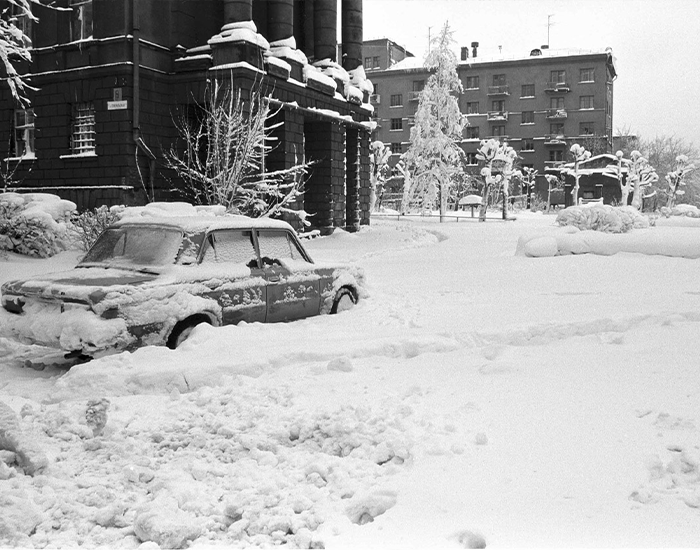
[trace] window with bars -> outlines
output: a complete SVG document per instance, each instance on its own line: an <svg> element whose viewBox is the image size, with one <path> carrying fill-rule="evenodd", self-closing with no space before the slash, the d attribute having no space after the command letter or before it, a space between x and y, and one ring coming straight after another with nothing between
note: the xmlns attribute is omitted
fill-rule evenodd
<svg viewBox="0 0 700 550"><path fill-rule="evenodd" d="M89 39L93 37L93 0L71 0L71 5L72 13L71 18L70 37L71 41L75 41Z"/></svg>
<svg viewBox="0 0 700 550"><path fill-rule="evenodd" d="M77 155L94 153L96 137L95 126L95 112L93 103L80 103L74 106L71 137L71 153Z"/></svg>
<svg viewBox="0 0 700 550"><path fill-rule="evenodd" d="M17 109L14 114L14 124L13 155L16 157L34 157L35 152L34 145L34 134L35 128L34 117L34 113L33 109Z"/></svg>

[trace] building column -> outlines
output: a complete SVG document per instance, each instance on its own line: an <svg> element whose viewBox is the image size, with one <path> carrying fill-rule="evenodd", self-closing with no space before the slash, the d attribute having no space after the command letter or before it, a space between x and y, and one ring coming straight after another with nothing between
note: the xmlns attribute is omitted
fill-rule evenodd
<svg viewBox="0 0 700 550"><path fill-rule="evenodd" d="M370 131L358 131L359 163L359 191L360 213L360 225L369 225L371 213L371 193L370 170L370 164L369 160L370 154Z"/></svg>
<svg viewBox="0 0 700 550"><path fill-rule="evenodd" d="M313 9L314 25L314 57L315 61L326 59L336 62L337 56L337 0L315 0Z"/></svg>
<svg viewBox="0 0 700 550"><path fill-rule="evenodd" d="M343 68L347 71L355 70L362 63L363 23L363 4L362 0L342 0L341 8L342 64Z"/></svg>
<svg viewBox="0 0 700 550"><path fill-rule="evenodd" d="M267 22L268 30L268 41L273 42L288 39L293 37L294 33L294 0L268 0Z"/></svg>
<svg viewBox="0 0 700 550"><path fill-rule="evenodd" d="M359 231L360 227L360 154L359 131L355 129L346 128L346 183L345 187L346 191L345 202L346 202L345 229L349 232L354 232Z"/></svg>
<svg viewBox="0 0 700 550"><path fill-rule="evenodd" d="M224 0L224 24L237 23L247 21L252 21L252 0Z"/></svg>
<svg viewBox="0 0 700 550"><path fill-rule="evenodd" d="M258 33L255 25L252 20L252 0L223 0L224 14L224 25L220 33L209 39L208 43L211 47L214 66L245 62L259 69L263 69L263 53L269 46L266 40Z"/></svg>

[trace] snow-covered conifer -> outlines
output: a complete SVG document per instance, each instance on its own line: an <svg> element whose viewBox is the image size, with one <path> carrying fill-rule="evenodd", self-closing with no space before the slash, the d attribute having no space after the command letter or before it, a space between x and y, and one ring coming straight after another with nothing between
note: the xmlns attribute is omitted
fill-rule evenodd
<svg viewBox="0 0 700 550"><path fill-rule="evenodd" d="M430 209L437 199L442 220L446 210L448 191L455 175L461 171L461 158L463 152L456 142L461 139L463 129L467 122L466 118L460 111L456 95L462 91L462 85L456 70L457 58L452 49L455 42L448 22L432 43L432 48L425 61L424 65L431 73L421 94L415 117L415 124L411 131L410 146L404 157L408 174L404 196L413 205L418 205L422 209ZM408 205L403 205L402 209L406 209Z"/></svg>

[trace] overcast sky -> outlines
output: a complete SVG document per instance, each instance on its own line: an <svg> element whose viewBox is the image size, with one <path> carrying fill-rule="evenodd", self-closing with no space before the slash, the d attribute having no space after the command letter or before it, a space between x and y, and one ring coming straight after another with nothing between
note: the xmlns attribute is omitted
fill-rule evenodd
<svg viewBox="0 0 700 550"><path fill-rule="evenodd" d="M547 17L552 14L549 41L551 48L603 49L610 46L617 60L618 77L614 85L614 130L628 128L641 137L649 138L659 135L677 135L700 146L700 0L364 0L364 39L389 38L404 46L416 56L424 56L428 43L428 32L434 35L448 20L459 46L469 46L473 40L480 42L479 55L496 55L500 44L504 55L518 55L547 43Z"/></svg>

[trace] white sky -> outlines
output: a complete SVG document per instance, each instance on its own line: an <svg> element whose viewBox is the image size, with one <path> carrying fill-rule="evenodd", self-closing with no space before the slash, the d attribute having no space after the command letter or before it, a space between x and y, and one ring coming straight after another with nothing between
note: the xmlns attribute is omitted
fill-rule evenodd
<svg viewBox="0 0 700 550"><path fill-rule="evenodd" d="M617 60L618 76L614 88L614 127L616 131L626 127L641 137L651 138L657 135L677 135L700 146L700 0L364 0L364 39L387 37L404 46L415 55L422 57L427 49L429 27L433 37L448 20L459 46L469 46L472 41L479 41L479 55L496 55L500 44L504 54L518 54L547 43L547 16L553 14L549 40L551 48L601 49L610 46Z"/></svg>

